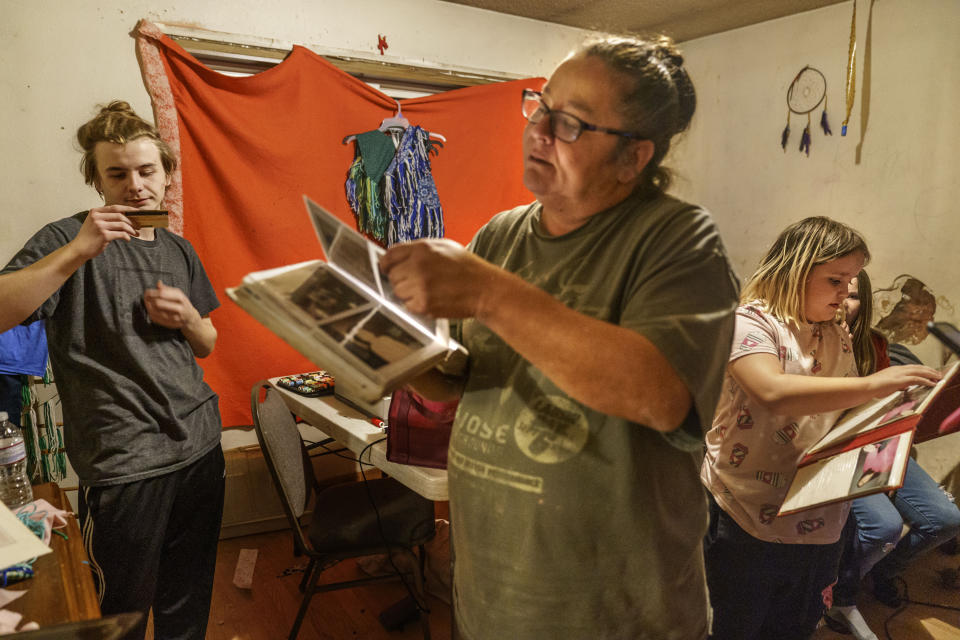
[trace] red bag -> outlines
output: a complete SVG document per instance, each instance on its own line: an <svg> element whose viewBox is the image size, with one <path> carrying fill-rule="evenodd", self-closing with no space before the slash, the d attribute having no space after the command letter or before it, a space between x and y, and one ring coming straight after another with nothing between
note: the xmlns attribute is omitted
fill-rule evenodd
<svg viewBox="0 0 960 640"><path fill-rule="evenodd" d="M389 409L386 458L391 462L443 469L447 468L447 452L451 430L459 399L448 401L435 401L429 400L406 388L400 388L393 392Z"/></svg>

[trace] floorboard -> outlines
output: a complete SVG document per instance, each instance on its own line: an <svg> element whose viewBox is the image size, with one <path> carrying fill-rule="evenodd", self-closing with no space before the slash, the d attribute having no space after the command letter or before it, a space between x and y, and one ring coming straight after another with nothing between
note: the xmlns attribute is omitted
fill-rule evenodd
<svg viewBox="0 0 960 640"><path fill-rule="evenodd" d="M271 640L286 638L301 601L301 595L298 589L306 561L293 556L292 535L284 531L223 540L220 544L207 640ZM423 637L419 621L411 621L400 631L387 632L378 621L379 612L406 596L405 586L398 582L389 582L314 595L298 638L302 640L413 640ZM252 589L239 589L232 584L233 575L240 551L245 548L258 550ZM449 606L437 598L429 595L431 636L435 640L450 640ZM346 560L324 572L323 582L364 577L355 560Z"/></svg>
<svg viewBox="0 0 960 640"><path fill-rule="evenodd" d="M960 584L953 578L960 567L960 555L949 555L935 549L914 562L903 575L907 585L908 604L899 611L887 607L875 599L869 591L869 582L861 592L858 607L870 627L880 640L960 640ZM852 636L839 634L823 626L810 640L849 640ZM945 582L941 576L941 572L953 572ZM939 607L953 607L948 609Z"/></svg>
<svg viewBox="0 0 960 640"><path fill-rule="evenodd" d="M300 602L298 587L305 560L293 557L291 533L283 531L223 540L220 544L207 640L275 640L286 638ZM960 572L960 556L934 551L921 558L905 574L910 602L900 613L881 605L865 588L858 605L868 623L881 640L960 640L960 583L941 577L942 572ZM409 623L400 631L389 632L380 625L377 614L406 595L401 583L385 583L316 595L310 605L299 640L416 640L423 637L417 621ZM450 640L450 607L444 602L430 595L430 626L433 640ZM232 581L240 549L258 549L252 589L235 588ZM347 579L364 575L352 559L328 569L325 579ZM843 640L851 638L822 627L810 640ZM933 607L920 603L930 603L953 609Z"/></svg>

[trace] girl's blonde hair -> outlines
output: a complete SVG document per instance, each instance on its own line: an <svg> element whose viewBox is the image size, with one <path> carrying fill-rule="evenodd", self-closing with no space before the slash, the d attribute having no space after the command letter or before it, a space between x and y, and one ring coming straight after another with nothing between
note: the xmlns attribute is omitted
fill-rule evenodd
<svg viewBox="0 0 960 640"><path fill-rule="evenodd" d="M848 255L854 252L862 252L866 264L870 256L866 243L858 232L846 225L823 216L806 218L789 226L781 233L746 284L741 295L741 303L747 303L758 299L763 301L768 312L784 321L806 322L804 307L807 279L813 267Z"/></svg>
<svg viewBox="0 0 960 640"><path fill-rule="evenodd" d="M865 376L874 373L876 369L877 356L872 337L872 288L870 279L866 271L861 269L857 277L857 291L860 305L857 317L849 328L853 337L853 351L860 376Z"/></svg>

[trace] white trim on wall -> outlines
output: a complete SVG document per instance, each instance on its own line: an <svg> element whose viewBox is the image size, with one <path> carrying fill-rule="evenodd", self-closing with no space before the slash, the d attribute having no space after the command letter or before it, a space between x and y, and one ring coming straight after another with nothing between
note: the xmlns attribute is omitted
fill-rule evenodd
<svg viewBox="0 0 960 640"><path fill-rule="evenodd" d="M447 90L490 83L519 79L522 75L442 64L428 64L422 61L414 62L390 56L372 57L368 53L313 45L303 45L344 71L395 97L401 98L432 94ZM257 36L234 34L160 23L155 23L157 27L200 61L215 70L231 75L251 75L279 64L291 51L294 44Z"/></svg>

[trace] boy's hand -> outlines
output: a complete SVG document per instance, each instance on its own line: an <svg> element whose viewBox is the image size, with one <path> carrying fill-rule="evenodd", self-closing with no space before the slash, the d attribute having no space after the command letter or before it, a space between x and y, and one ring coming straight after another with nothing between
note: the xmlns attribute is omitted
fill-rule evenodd
<svg viewBox="0 0 960 640"><path fill-rule="evenodd" d="M178 288L166 285L158 280L156 289L147 289L144 293L143 299L149 317L152 322L171 329L182 329L200 322L201 316L184 293Z"/></svg>

